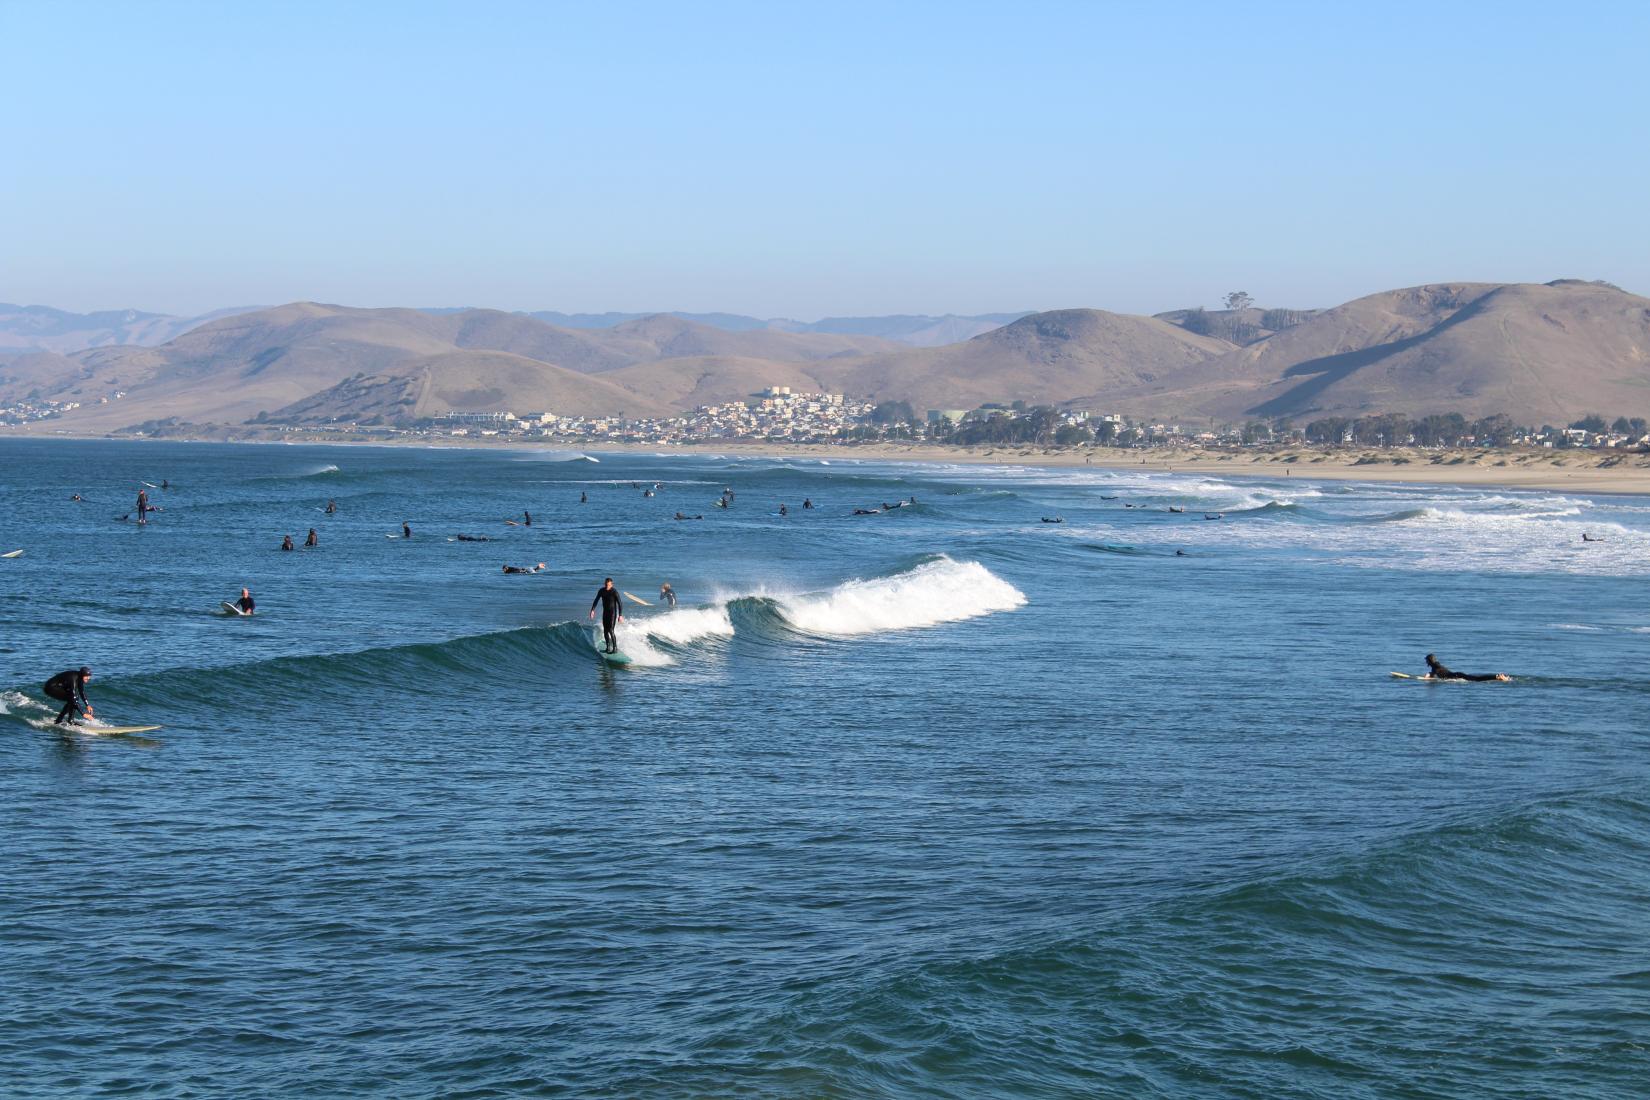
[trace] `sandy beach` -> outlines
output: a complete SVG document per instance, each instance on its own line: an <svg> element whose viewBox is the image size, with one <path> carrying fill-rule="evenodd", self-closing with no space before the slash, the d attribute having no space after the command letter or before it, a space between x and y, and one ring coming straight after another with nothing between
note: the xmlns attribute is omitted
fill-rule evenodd
<svg viewBox="0 0 1650 1100"><path fill-rule="evenodd" d="M1437 451L1414 449L1330 449L1310 447L1224 450L1179 448L1145 450L960 447L920 444L804 445L734 444L667 446L590 445L589 450L746 455L818 459L1136 469L1226 477L1285 477L1635 494L1650 493L1650 453L1580 450L1484 449Z"/></svg>

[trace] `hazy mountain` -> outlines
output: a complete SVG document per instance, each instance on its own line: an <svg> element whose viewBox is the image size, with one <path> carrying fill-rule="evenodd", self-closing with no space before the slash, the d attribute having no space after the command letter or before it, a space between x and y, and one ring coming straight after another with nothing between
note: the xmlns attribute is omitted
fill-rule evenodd
<svg viewBox="0 0 1650 1100"><path fill-rule="evenodd" d="M673 315L651 315L600 328L564 328L521 314L487 310L358 309L302 302L212 321L155 348L99 347L64 356L46 352L0 354L0 401L39 397L86 402L62 423L81 430L109 430L166 418L233 425L264 415L277 420L406 419L452 410L649 415L747 397L771 385L909 402L916 408L971 408L986 402L1061 403L1138 415L1235 421L1255 417L1458 411L1473 416L1504 412L1523 422L1567 422L1587 412L1650 414L1650 301L1609 285L1563 280L1550 284L1439 284L1382 292L1323 311L1250 310L1199 316L1187 310L1149 318L1081 308L1033 314L965 340L934 348L907 347L872 334L719 329ZM1228 332L1231 340L1189 331L1190 326Z"/></svg>
<svg viewBox="0 0 1650 1100"><path fill-rule="evenodd" d="M57 359L0 367L0 399L16 399L37 392L46 397L89 402L68 416L78 428L105 430L171 417L190 423L233 423L278 414L322 419L440 412L503 409L605 415L654 415L670 407L635 380L629 390L590 378L577 385L571 378L604 374L633 364L713 356L762 361L771 375L786 363L886 351L899 346L873 337L795 334L769 331L729 332L670 317L644 318L604 330L561 329L521 314L476 309L442 314L410 309L361 309L313 303L295 303L211 322L157 348L98 348ZM89 404L117 391L128 396L106 405ZM683 389L671 381L667 393Z"/></svg>
<svg viewBox="0 0 1650 1100"><path fill-rule="evenodd" d="M578 328L610 328L653 316L671 317L732 332L767 330L804 334L828 334L848 336L873 336L913 346L937 346L967 339L1027 315L1023 312L962 316L896 315L868 317L828 317L816 322L804 322L787 319L764 319L727 313L690 313L636 314L630 313L574 314L540 311L529 316L563 327Z"/></svg>
<svg viewBox="0 0 1650 1100"><path fill-rule="evenodd" d="M195 327L221 317L249 311L256 306L225 309L195 317L181 317L130 310L75 313L44 306L22 306L0 303L0 350L50 351L65 354L94 347L113 345L153 346L165 343Z"/></svg>

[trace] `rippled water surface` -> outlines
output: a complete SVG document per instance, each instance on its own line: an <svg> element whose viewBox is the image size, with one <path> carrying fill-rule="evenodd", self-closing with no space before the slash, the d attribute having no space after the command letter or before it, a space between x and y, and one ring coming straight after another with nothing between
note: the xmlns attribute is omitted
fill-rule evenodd
<svg viewBox="0 0 1650 1100"><path fill-rule="evenodd" d="M0 653L0 1064L5 1096L1642 1097L1650 1065L1650 503L1643 499L1107 472L528 452L0 441L1 552ZM165 727L140 738L53 731L40 681L85 662L99 720ZM619 636L630 667L602 663L585 614L605 575L636 596ZM1457 669L1510 672L1511 684L1435 685L1393 680L1431 650ZM165 479L147 528L129 521L137 488ZM218 612L245 584L259 601L252 620ZM313 526L318 549L277 550ZM681 595L673 614L657 604L665 580Z"/></svg>

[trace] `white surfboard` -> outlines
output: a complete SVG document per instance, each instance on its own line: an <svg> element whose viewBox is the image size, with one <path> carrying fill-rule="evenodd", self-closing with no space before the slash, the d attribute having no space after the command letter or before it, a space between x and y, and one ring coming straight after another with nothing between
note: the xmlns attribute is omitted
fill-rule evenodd
<svg viewBox="0 0 1650 1100"><path fill-rule="evenodd" d="M238 617L246 617L247 613L242 610L235 604L228 601L223 601L220 606L228 613Z"/></svg>
<svg viewBox="0 0 1650 1100"><path fill-rule="evenodd" d="M24 549L19 549L0 554L0 558L11 559L22 556L24 553Z"/></svg>

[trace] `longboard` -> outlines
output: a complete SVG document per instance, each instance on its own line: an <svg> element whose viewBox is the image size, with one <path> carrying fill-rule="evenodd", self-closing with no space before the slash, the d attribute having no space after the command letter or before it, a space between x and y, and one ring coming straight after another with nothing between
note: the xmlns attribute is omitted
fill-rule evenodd
<svg viewBox="0 0 1650 1100"><path fill-rule="evenodd" d="M85 733L102 736L126 735L150 732L164 728L158 725L124 726L92 726L78 725L73 728Z"/></svg>
<svg viewBox="0 0 1650 1100"><path fill-rule="evenodd" d="M623 591L622 594L637 604L646 607L652 606L652 604L632 594L627 591Z"/></svg>
<svg viewBox="0 0 1650 1100"><path fill-rule="evenodd" d="M591 638L593 647L600 658L609 665L625 666L632 664L632 657L622 652L608 653L605 648L605 640L600 632L593 632Z"/></svg>
<svg viewBox="0 0 1650 1100"><path fill-rule="evenodd" d="M228 601L221 601L221 607L228 613L238 617L246 617L247 613L243 611L236 605Z"/></svg>
<svg viewBox="0 0 1650 1100"><path fill-rule="evenodd" d="M11 559L19 557L23 555L24 551L23 549L18 549L0 555L0 558Z"/></svg>

